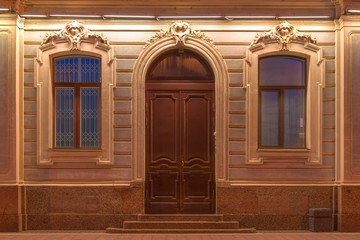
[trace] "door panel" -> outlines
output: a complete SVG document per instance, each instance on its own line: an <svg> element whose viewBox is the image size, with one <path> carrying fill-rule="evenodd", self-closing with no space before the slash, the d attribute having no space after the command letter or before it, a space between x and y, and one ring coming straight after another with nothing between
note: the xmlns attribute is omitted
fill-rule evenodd
<svg viewBox="0 0 360 240"><path fill-rule="evenodd" d="M213 160L214 140L213 134L214 128L213 91L176 91L147 91L147 141L146 145L147 153L147 168L146 211L149 213L211 213L214 209L214 164Z"/></svg>
<svg viewBox="0 0 360 240"><path fill-rule="evenodd" d="M179 175L178 171L179 165L178 149L179 139L178 119L179 105L179 93L147 92L147 118L151 120L147 122L147 164L148 184L147 195L149 199L147 203L147 208L151 209L160 213L163 208L170 211L175 211L178 207L179 189Z"/></svg>
<svg viewBox="0 0 360 240"><path fill-rule="evenodd" d="M182 99L182 103L180 107L183 111L181 111L183 128L181 132L182 142L182 147L181 152L184 154L183 159L184 162L181 174L182 185L180 189L182 197L180 200L184 206L184 211L199 212L206 210L206 207L211 210L211 201L212 157L213 134L212 113L212 92L205 92L195 91L193 92L181 92L180 97ZM199 210L199 203L203 207Z"/></svg>

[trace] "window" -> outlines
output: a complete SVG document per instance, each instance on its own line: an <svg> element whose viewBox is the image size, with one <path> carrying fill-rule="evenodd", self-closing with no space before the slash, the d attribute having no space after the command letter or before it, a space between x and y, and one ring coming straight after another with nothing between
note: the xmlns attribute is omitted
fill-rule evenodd
<svg viewBox="0 0 360 240"><path fill-rule="evenodd" d="M305 140L306 122L305 116L306 112L306 60L301 58L297 58L289 56L273 56L259 59L259 148L306 148Z"/></svg>
<svg viewBox="0 0 360 240"><path fill-rule="evenodd" d="M72 148L76 149L83 148L100 148L100 121L101 77L101 62L98 58L87 56L68 56L55 58L53 64L53 80L54 112L54 148Z"/></svg>

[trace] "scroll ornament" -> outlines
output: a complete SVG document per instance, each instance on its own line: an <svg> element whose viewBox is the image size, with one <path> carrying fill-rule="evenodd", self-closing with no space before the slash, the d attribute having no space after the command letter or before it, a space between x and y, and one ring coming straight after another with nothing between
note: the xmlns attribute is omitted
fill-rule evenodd
<svg viewBox="0 0 360 240"><path fill-rule="evenodd" d="M79 50L81 41L85 39L92 39L96 40L101 43L108 45L109 45L109 43L107 39L101 34L94 32L90 31L86 26L74 20L72 22L68 24L60 31L59 32L47 33L45 37L41 43L41 45L44 45L52 41L59 39L65 39L70 42L71 46L70 45L70 50Z"/></svg>
<svg viewBox="0 0 360 240"><path fill-rule="evenodd" d="M178 22L171 24L168 28L164 29L162 29L147 41L144 47L145 48L152 44L153 43L163 38L168 37L174 37L176 42L176 45L185 45L186 39L189 37L197 38L205 41L213 47L215 47L215 45L213 41L207 36L203 33L202 32L193 30L189 24L185 22Z"/></svg>
<svg viewBox="0 0 360 240"><path fill-rule="evenodd" d="M317 44L317 39L306 33L301 33L292 25L286 21L274 27L274 30L260 34L257 33L254 40L252 41L251 46L264 42L273 40L277 40L279 43L280 50L289 50L289 44L290 42L295 40L302 41L306 41L313 44Z"/></svg>

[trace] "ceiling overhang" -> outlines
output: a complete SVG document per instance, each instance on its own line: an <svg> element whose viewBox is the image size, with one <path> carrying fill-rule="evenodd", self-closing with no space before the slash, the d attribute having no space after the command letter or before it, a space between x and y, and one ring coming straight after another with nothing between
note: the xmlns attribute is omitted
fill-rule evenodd
<svg viewBox="0 0 360 240"><path fill-rule="evenodd" d="M52 14L75 15L88 14L95 15L123 15L160 16L264 16L328 16L331 18L337 18L344 14L349 9L360 9L360 0L256 0L185 0L183 1L155 0L63 0L0 0L0 8L5 7L9 8L11 12L21 14L35 14L48 15Z"/></svg>

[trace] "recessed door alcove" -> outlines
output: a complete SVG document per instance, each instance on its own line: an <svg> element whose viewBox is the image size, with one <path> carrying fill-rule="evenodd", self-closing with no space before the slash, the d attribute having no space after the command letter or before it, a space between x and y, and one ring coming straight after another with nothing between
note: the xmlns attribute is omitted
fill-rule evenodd
<svg viewBox="0 0 360 240"><path fill-rule="evenodd" d="M200 56L189 50L178 49L165 52L155 59L147 72L145 85L146 99L146 204L146 213L214 213L215 188L214 158L215 140L214 136L215 126L215 80L213 72L208 63Z"/></svg>

